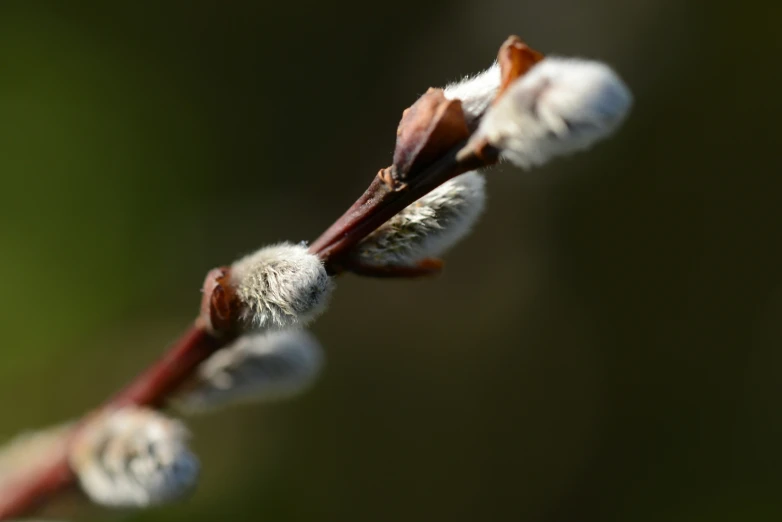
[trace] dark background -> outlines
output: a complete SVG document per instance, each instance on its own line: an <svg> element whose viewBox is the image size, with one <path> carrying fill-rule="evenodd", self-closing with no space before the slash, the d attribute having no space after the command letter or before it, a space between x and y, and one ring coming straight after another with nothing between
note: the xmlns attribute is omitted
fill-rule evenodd
<svg viewBox="0 0 782 522"><path fill-rule="evenodd" d="M2 276L0 371L0 439L71 418L101 401L154 358L195 317L205 272L269 242L313 239L343 211L390 160L400 112L426 90L489 66L504 38L515 33L545 53L591 57L611 63L635 93L635 108L620 134L595 149L528 173L505 167L489 173L489 209L471 237L453 251L440 279L410 282L342 277L329 312L312 327L328 351L327 369L313 390L292 401L239 408L189 422L204 469L197 495L184 503L140 514L133 520L406 521L782 521L782 345L780 97L780 3L640 0L403 1L348 4L325 2L1 2L0 9L0 272Z"/></svg>

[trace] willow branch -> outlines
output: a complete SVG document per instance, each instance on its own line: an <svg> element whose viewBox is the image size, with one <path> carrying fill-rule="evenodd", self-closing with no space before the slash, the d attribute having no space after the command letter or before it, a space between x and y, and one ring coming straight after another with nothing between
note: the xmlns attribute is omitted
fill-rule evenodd
<svg viewBox="0 0 782 522"><path fill-rule="evenodd" d="M311 244L309 251L320 258L329 274L334 275L347 271L378 277L415 277L435 273L439 268L439 260L427 259L412 267L367 267L352 259L353 250L361 241L409 205L450 179L469 171L489 166L497 162L501 151L485 140L473 139L476 115L465 118L460 100L446 98L442 89L431 89L404 113L398 132L393 165L380 171L367 189L342 216ZM62 443L53 449L48 464L20 472L0 484L0 521L30 515L58 494L74 489L77 479L69 464L69 446L85 422L96 413L129 406L156 408L164 407L170 399L211 355L233 342L241 332L237 327L233 290L230 283L230 266L211 270L205 280L201 313L192 326L155 362L96 410L86 415L63 435ZM503 75L501 92L543 57L527 47L516 37L510 37L500 50L499 60Z"/></svg>
<svg viewBox="0 0 782 522"><path fill-rule="evenodd" d="M409 182L390 185L378 175L362 196L330 227L311 245L310 251L320 257L331 274L344 272L351 249L390 218L419 198L451 178L468 171L494 163L497 158L496 151L483 150L480 155L464 151L465 142L460 142L439 160L429 166ZM234 335L211 331L201 316L171 347L161 358L141 373L127 386L106 402L100 409L113 409L132 405L157 408L163 406L171 395L191 376L198 366L213 354L234 340ZM0 490L0 520L7 520L32 513L59 492L67 489L75 484L76 478L68 463L67 444L63 444L60 452L53 456L49 466L23 474ZM78 426L72 430L71 437L77 432Z"/></svg>

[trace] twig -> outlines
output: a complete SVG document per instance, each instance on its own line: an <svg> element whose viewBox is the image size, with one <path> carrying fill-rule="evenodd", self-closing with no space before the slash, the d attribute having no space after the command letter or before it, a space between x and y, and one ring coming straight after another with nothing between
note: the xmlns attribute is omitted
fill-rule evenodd
<svg viewBox="0 0 782 522"><path fill-rule="evenodd" d="M460 174L496 162L497 152L484 147L480 155L463 151L465 142L460 142L443 157L425 169L412 180L389 187L388 181L377 176L365 192L348 211L311 244L310 251L322 259L329 273L338 274L348 268L346 260L352 248L391 217L419 198L446 181ZM131 405L153 407L162 407L174 391L186 381L200 364L235 338L229 331L210 331L213 320L205 317L203 313L189 330L184 333L161 358L140 374L125 388L104 404L101 409L113 409ZM74 484L76 479L68 463L67 444L63 444L62 450L52 457L51 465L20 477L0 492L0 520L6 520L31 513L54 495ZM71 438L78 430L77 426L71 433ZM205 287L211 284L208 276ZM210 298L208 291L204 297Z"/></svg>
<svg viewBox="0 0 782 522"><path fill-rule="evenodd" d="M360 242L405 208L449 180L468 171L484 168L497 162L500 155L525 168L546 162L549 158L581 150L616 130L631 104L630 92L610 69L598 63L552 59L540 65L522 78L543 57L514 37L510 37L499 51L499 95L480 87L480 103L462 107L461 98L448 97L444 89L431 89L404 113L398 131L393 165L380 171L359 199L303 253L328 283L328 276L348 271L375 277L416 277L437 273L442 263L425 255L402 267L389 263L374 266L359 259ZM159 359L93 413L100 413L128 406L162 408L208 358L246 332L238 294L243 288L231 280L231 266L211 270L204 281L201 311L193 326ZM51 450L50 463L25 470L0 482L0 521L30 514L56 495L76 485L76 477L69 465L69 447L93 414L86 415L63 435L62 443ZM241 261L234 265L234 275L240 280ZM310 253L320 257L321 264Z"/></svg>

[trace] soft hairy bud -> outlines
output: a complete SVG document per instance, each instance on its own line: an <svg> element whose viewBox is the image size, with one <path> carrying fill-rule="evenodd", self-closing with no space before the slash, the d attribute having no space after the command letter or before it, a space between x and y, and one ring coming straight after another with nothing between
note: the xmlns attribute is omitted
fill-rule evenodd
<svg viewBox="0 0 782 522"><path fill-rule="evenodd" d="M283 398L297 394L308 388L314 381L323 366L323 356L321 348L315 337L300 328L244 335L230 346L218 351L199 367L196 377L173 402L177 408L188 413L200 413L235 404Z"/></svg>
<svg viewBox="0 0 782 522"><path fill-rule="evenodd" d="M622 80L606 65L598 62L577 59L545 58L524 75L509 86L507 90L485 114L470 142L484 141L500 150L502 157L523 168L541 165L554 157L585 149L611 134L621 123L632 105L632 96Z"/></svg>
<svg viewBox="0 0 782 522"><path fill-rule="evenodd" d="M494 63L490 68L474 76L465 78L461 81L447 85L444 90L444 96L451 100L461 100L464 116L469 126L473 127L491 104L496 95L501 83L501 71L498 63Z"/></svg>
<svg viewBox="0 0 782 522"><path fill-rule="evenodd" d="M200 466L196 457L191 453L186 444L188 432L181 423L151 410L138 408L127 408L99 414L83 427L71 449L70 462L72 468L77 475L82 488L92 501L108 507L146 507L176 500L192 490L197 480Z"/></svg>
<svg viewBox="0 0 782 522"><path fill-rule="evenodd" d="M472 171L449 180L415 202L393 217L362 241L356 248L355 255L360 263L371 266L410 265L426 258L439 256L449 249L468 233L485 207L485 179L478 171Z"/></svg>
<svg viewBox="0 0 782 522"><path fill-rule="evenodd" d="M301 244L282 243L261 249L235 262L231 268L231 281L239 307L239 319L246 327L258 329L275 328L279 329L307 323L319 315L326 307L333 285L320 259Z"/></svg>

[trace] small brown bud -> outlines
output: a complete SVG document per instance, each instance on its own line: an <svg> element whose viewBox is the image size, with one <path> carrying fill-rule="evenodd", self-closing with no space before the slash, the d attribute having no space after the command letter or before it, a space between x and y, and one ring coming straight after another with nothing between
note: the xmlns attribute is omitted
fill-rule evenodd
<svg viewBox="0 0 782 522"><path fill-rule="evenodd" d="M229 283L230 267L219 267L209 271L204 282L200 318L203 327L212 333L216 333L231 330L236 314L236 308L234 292Z"/></svg>
<svg viewBox="0 0 782 522"><path fill-rule="evenodd" d="M501 84L496 96L495 101L500 98L507 89L510 84L528 72L533 66L544 58L543 54L531 48L526 44L517 36L513 35L506 40L501 47L498 54L498 61L501 72Z"/></svg>
<svg viewBox="0 0 782 522"><path fill-rule="evenodd" d="M469 132L465 120L460 101L446 98L442 89L431 88L404 112L398 128L396 146L394 156L393 179L403 183L440 158L444 153L469 136Z"/></svg>

